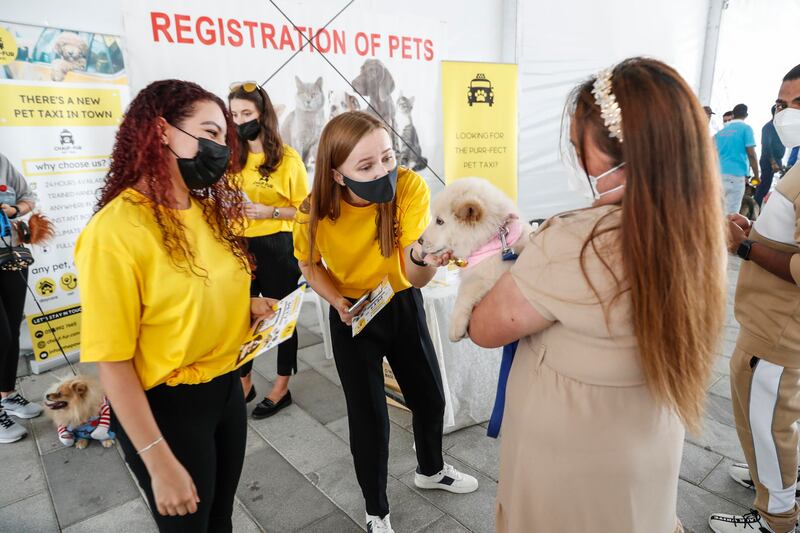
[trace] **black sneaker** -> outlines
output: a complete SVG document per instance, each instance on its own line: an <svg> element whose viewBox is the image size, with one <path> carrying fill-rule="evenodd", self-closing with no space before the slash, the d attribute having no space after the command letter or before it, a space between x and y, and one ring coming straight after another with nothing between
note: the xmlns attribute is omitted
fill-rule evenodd
<svg viewBox="0 0 800 533"><path fill-rule="evenodd" d="M266 398L259 403L252 412L252 417L255 419L260 419L267 418L272 416L282 409L292 404L292 399L290 391L286 391L288 392L276 403L268 398Z"/></svg>

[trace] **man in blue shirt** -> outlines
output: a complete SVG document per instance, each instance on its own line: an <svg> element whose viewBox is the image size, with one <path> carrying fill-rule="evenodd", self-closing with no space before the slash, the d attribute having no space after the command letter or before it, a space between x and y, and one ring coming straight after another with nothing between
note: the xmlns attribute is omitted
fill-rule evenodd
<svg viewBox="0 0 800 533"><path fill-rule="evenodd" d="M772 184L774 173L779 172L782 166L782 160L785 153L785 148L778 136L772 119L762 127L761 140L761 155L759 160L761 173L761 182L755 191L754 198L758 205L761 206L764 198L770 190ZM771 111L773 119L777 108L773 105Z"/></svg>
<svg viewBox="0 0 800 533"><path fill-rule="evenodd" d="M755 150L755 142L752 128L743 121L748 115L746 104L737 104L733 110L734 119L727 123L724 128L717 133L715 137L721 168L725 198L726 209L728 213L738 213L740 210L748 173L748 162L755 178L759 179L759 170Z"/></svg>

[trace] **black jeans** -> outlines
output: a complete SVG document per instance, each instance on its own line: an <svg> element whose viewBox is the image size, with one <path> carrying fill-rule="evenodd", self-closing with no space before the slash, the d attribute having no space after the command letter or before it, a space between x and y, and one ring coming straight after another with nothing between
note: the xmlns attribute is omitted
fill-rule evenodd
<svg viewBox="0 0 800 533"><path fill-rule="evenodd" d="M0 391L5 392L15 390L20 348L19 343L20 331L26 295L26 285L28 274L28 269L20 271L0 271Z"/></svg>
<svg viewBox="0 0 800 533"><path fill-rule="evenodd" d="M288 232L280 232L275 234L259 237L248 238L248 248L256 263L255 278L251 283L251 296L261 296L278 299L282 299L295 290L301 273L294 252L292 233ZM297 372L298 333L296 329L292 337L278 346L277 365L277 374L281 376L290 376ZM240 367L241 375L245 376L251 372L253 364L252 360Z"/></svg>
<svg viewBox="0 0 800 533"><path fill-rule="evenodd" d="M383 357L387 358L402 391L406 404L413 413L413 428L419 472L424 475L433 475L443 468L442 446L443 418L445 403L439 367L426 322L421 291L411 288L397 293L387 306L353 339L350 327L342 322L336 310L331 306L330 319L332 342L336 366L346 398L351 449L358 481L365 499L367 514L383 517L390 511L386 491L388 468L389 420L385 395L382 363Z"/></svg>
<svg viewBox="0 0 800 533"><path fill-rule="evenodd" d="M150 475L124 430L112 412L112 427L124 452L126 460L146 495L159 531L192 533L217 532L231 532L234 497L243 465L246 441L246 409L238 371L233 371L206 383L195 385L157 386L145 393L161 433L179 462L187 469L197 489L200 502L196 513L183 516L164 516L159 514L154 502Z"/></svg>

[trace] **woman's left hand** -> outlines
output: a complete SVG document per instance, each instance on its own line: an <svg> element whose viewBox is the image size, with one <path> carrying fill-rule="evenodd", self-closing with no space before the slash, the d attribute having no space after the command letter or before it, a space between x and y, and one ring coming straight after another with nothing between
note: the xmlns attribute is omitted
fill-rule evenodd
<svg viewBox="0 0 800 533"><path fill-rule="evenodd" d="M245 215L251 219L264 219L271 218L274 211L273 207L258 203L248 203L244 205Z"/></svg>
<svg viewBox="0 0 800 533"><path fill-rule="evenodd" d="M253 323L262 319L271 318L275 313L275 308L279 300L263 297L251 297L251 319Z"/></svg>

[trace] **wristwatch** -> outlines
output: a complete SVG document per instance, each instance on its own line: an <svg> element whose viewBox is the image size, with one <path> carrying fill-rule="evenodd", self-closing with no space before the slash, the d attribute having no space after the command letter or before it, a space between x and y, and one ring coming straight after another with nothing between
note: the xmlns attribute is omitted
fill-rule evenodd
<svg viewBox="0 0 800 533"><path fill-rule="evenodd" d="M14 208L15 212L13 216L9 216L8 218L11 219L15 219L19 216L20 212L20 210L18 206L16 205L11 205L10 207Z"/></svg>
<svg viewBox="0 0 800 533"><path fill-rule="evenodd" d="M272 218L274 219L278 219L280 216L280 212L278 208L276 207L274 208L273 209Z"/></svg>
<svg viewBox="0 0 800 533"><path fill-rule="evenodd" d="M752 249L753 241L746 238L739 246L736 252L737 256L738 256L744 260L748 260Z"/></svg>

